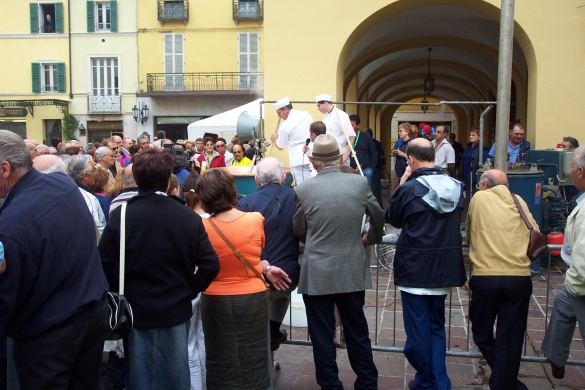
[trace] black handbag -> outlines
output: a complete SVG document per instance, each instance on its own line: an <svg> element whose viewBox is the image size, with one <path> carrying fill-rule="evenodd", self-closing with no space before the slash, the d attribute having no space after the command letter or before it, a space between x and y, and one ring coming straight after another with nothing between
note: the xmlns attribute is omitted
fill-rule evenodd
<svg viewBox="0 0 585 390"><path fill-rule="evenodd" d="M118 340L127 336L133 328L133 315L131 306L124 295L125 261L125 227L126 203L121 205L120 251L119 260L120 267L119 272L119 292L108 292L107 296L109 312L108 332L105 340Z"/></svg>
<svg viewBox="0 0 585 390"><path fill-rule="evenodd" d="M529 241L527 249L527 255L530 260L534 260L548 252L548 247L545 235L536 230L534 230L532 225L528 220L515 195L516 194L511 193L513 199L520 214L522 218L529 230Z"/></svg>

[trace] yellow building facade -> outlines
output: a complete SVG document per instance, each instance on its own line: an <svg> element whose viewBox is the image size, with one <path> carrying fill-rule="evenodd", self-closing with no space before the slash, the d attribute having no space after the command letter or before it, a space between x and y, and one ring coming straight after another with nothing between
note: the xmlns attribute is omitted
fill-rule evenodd
<svg viewBox="0 0 585 390"><path fill-rule="evenodd" d="M288 95L298 108L308 110L316 121L322 117L312 102L316 94L329 93L338 101L363 103L345 105L345 111L362 116L362 127L372 127L377 138L389 149L399 121L445 121L463 143L470 127L478 124L481 114L496 97L499 38L500 0L336 0L283 2L255 0L210 1L206 0L173 1L161 0L100 1L58 0L26 2L7 0L0 18L0 51L5 56L0 63L0 124L26 137L48 141L57 131L64 106L78 119L83 129L75 135L85 142L119 132L135 137L146 132L151 137L163 129L174 139L185 137L187 124L263 97L270 102ZM543 0L515 0L511 118L526 125L526 137L536 149L554 148L563 136L580 137L576 92L582 82L581 49L585 37L577 33L585 23L585 9L578 0L568 0L560 3ZM486 117L485 143L493 142L496 106ZM417 105L425 96L432 102L481 102L473 104L454 103L432 107L424 114ZM267 134L276 127L277 118L270 105L265 105ZM422 81L430 73L434 79L434 90L426 96ZM134 120L133 107L147 108L148 119ZM45 31L45 14L53 15L52 31ZM418 103L407 107L400 102Z"/></svg>
<svg viewBox="0 0 585 390"><path fill-rule="evenodd" d="M156 135L156 131L165 131L167 137L174 140L187 138L187 128L188 124L242 105L263 96L263 1L213 1L201 0L179 1L155 1L139 0L138 25L138 50L139 88L137 98L140 103L149 107L151 119L139 125L138 134Z"/></svg>
<svg viewBox="0 0 585 390"><path fill-rule="evenodd" d="M136 1L38 1L30 3L10 0L6 2L7 10L0 15L0 51L7 55L0 65L3 76L0 81L0 106L4 106L4 110L20 110L23 115L19 117L0 116L0 127L15 131L24 137L50 144L53 137L61 137L61 119L66 111L73 114L80 124L74 136L83 142L103 139L115 133L131 132L133 127L132 112L137 86ZM19 53L12 57L6 53Z"/></svg>
<svg viewBox="0 0 585 390"><path fill-rule="evenodd" d="M430 97L438 101L494 101L496 94L499 38L500 0L372 0L361 2L347 0L314 2L301 0L292 5L285 2L266 3L264 37L266 86L265 99L272 100L288 95L292 101L312 100L319 93L329 93L338 101L379 102L420 102L424 95L423 80L428 73L428 49L432 48L430 64L436 87ZM554 148L564 135L584 139L575 92L583 82L582 52L585 36L577 33L585 23L585 9L580 1L551 2L543 0L515 0L514 50L513 54L511 120L520 120L526 127L526 137L536 149ZM397 110L408 111L413 107L361 105L345 106L348 113L360 113L363 127L371 127L388 150L391 138L396 136L393 124L399 115L403 121L410 118ZM426 112L429 122L446 111L453 111L452 127L461 142L465 141L470 127L478 124L480 115L488 104L452 104L442 110ZM494 111L486 116L486 142L492 143L495 118ZM316 120L322 117L313 104L298 104L297 108L307 108ZM277 118L268 116L265 128L273 128ZM420 115L411 116L417 123Z"/></svg>

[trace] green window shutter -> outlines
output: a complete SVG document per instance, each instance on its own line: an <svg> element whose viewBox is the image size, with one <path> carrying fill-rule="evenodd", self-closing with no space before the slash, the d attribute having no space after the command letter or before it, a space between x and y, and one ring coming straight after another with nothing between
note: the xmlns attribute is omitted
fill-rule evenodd
<svg viewBox="0 0 585 390"><path fill-rule="evenodd" d="M110 1L110 31L112 32L116 32L118 31L117 12L117 1Z"/></svg>
<svg viewBox="0 0 585 390"><path fill-rule="evenodd" d="M93 1L89 1L88 3L87 1L87 32L95 32L94 11L95 4Z"/></svg>
<svg viewBox="0 0 585 390"><path fill-rule="evenodd" d="M57 65L58 85L58 92L62 93L66 92L66 84L65 79L66 81L65 67L65 63L58 63Z"/></svg>
<svg viewBox="0 0 585 390"><path fill-rule="evenodd" d="M55 29L57 33L63 33L64 31L63 10L63 4L61 3L56 3L55 6Z"/></svg>
<svg viewBox="0 0 585 390"><path fill-rule="evenodd" d="M40 64L38 63L33 63L31 64L32 84L32 92L35 93L40 93L41 91L40 78Z"/></svg>
<svg viewBox="0 0 585 390"><path fill-rule="evenodd" d="M31 3L30 6L30 21L31 33L34 34L38 34L39 32L38 10L38 4L36 3Z"/></svg>

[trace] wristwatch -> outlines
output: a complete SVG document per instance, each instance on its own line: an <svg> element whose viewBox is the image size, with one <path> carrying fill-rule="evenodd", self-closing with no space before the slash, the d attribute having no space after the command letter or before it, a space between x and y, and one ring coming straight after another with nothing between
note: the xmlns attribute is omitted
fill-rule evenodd
<svg viewBox="0 0 585 390"><path fill-rule="evenodd" d="M268 265L263 272L264 276L265 275L268 273L272 266L270 265Z"/></svg>

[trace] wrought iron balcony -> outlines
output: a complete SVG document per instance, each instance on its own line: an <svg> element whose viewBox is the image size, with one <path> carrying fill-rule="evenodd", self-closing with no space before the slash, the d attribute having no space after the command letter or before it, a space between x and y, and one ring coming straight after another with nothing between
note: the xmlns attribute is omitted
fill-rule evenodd
<svg viewBox="0 0 585 390"><path fill-rule="evenodd" d="M151 73L147 74L147 92L187 92L210 91L263 91L263 73L250 73L222 72L220 73Z"/></svg>
<svg viewBox="0 0 585 390"><path fill-rule="evenodd" d="M88 114L113 113L121 113L121 95L104 96L100 96L88 95Z"/></svg>
<svg viewBox="0 0 585 390"><path fill-rule="evenodd" d="M263 0L233 0L233 20L236 21L236 25L240 20L254 20L263 21Z"/></svg>
<svg viewBox="0 0 585 390"><path fill-rule="evenodd" d="M189 0L158 0L158 19L162 26L164 22L181 21L186 25L189 19Z"/></svg>

